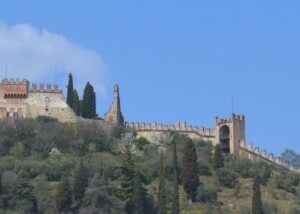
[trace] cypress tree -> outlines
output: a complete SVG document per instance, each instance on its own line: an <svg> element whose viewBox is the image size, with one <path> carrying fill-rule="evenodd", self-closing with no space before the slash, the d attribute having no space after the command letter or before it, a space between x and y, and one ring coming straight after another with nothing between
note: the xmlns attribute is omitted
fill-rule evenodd
<svg viewBox="0 0 300 214"><path fill-rule="evenodd" d="M138 214L145 213L144 210L145 194L145 190L142 185L140 172L137 170L135 174L134 191L134 202L133 200L134 206L134 214Z"/></svg>
<svg viewBox="0 0 300 214"><path fill-rule="evenodd" d="M176 144L174 140L173 142L173 163L174 173L173 190L172 205L171 214L179 214L180 210L179 209L179 201L178 184L178 168L177 157L177 153Z"/></svg>
<svg viewBox="0 0 300 214"><path fill-rule="evenodd" d="M198 168L197 161L197 155L195 146L192 140L189 138L186 143L183 150L182 167L182 172L183 186L187 194L189 199L193 201L195 200L197 187L199 186Z"/></svg>
<svg viewBox="0 0 300 214"><path fill-rule="evenodd" d="M74 96L73 109L76 115L80 116L80 102L78 94L75 88L74 91Z"/></svg>
<svg viewBox="0 0 300 214"><path fill-rule="evenodd" d="M253 186L252 204L252 213L255 214L263 214L262 202L261 198L260 185L260 178L258 173L256 173L254 177Z"/></svg>
<svg viewBox="0 0 300 214"><path fill-rule="evenodd" d="M214 167L215 169L219 169L224 167L224 158L222 152L221 145L219 144L217 144L215 148L214 155Z"/></svg>
<svg viewBox="0 0 300 214"><path fill-rule="evenodd" d="M94 118L96 115L96 98L93 86L88 82L87 83L84 90L82 105L82 117L87 118Z"/></svg>
<svg viewBox="0 0 300 214"><path fill-rule="evenodd" d="M165 185L164 170L163 153L161 150L160 159L160 175L159 179L158 196L158 214L165 214L167 213L166 208L166 194Z"/></svg>
<svg viewBox="0 0 300 214"><path fill-rule="evenodd" d="M85 193L85 188L87 187L88 183L87 174L87 170L84 164L83 163L82 158L81 160L75 171L73 187L74 198L77 200L79 200L83 198Z"/></svg>
<svg viewBox="0 0 300 214"><path fill-rule="evenodd" d="M120 179L120 188L117 190L116 195L126 202L125 209L127 213L132 213L134 208L134 193L135 173L135 166L134 161L132 158L131 152L129 146L127 146L126 151L125 158L121 167L120 166L122 174L122 175Z"/></svg>
<svg viewBox="0 0 300 214"><path fill-rule="evenodd" d="M73 78L71 72L68 77L67 95L67 103L73 110L74 99L74 95L73 82Z"/></svg>
<svg viewBox="0 0 300 214"><path fill-rule="evenodd" d="M57 189L56 200L56 207L59 212L63 211L66 212L70 210L70 208L72 201L72 194L69 181L67 177L65 176L63 176L63 177L58 185Z"/></svg>

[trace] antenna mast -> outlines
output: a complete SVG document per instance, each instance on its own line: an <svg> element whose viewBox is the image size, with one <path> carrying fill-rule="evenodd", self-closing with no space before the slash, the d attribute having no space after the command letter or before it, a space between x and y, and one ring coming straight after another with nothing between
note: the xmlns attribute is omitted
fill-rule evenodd
<svg viewBox="0 0 300 214"><path fill-rule="evenodd" d="M234 112L234 101L232 97L231 99L232 111L232 115Z"/></svg>
<svg viewBox="0 0 300 214"><path fill-rule="evenodd" d="M5 64L5 78L7 78L7 59L6 57Z"/></svg>

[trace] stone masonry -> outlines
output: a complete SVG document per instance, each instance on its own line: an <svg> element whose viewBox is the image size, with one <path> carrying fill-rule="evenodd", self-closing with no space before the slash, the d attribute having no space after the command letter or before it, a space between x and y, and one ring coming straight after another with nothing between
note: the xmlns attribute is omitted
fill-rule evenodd
<svg viewBox="0 0 300 214"><path fill-rule="evenodd" d="M61 90L58 89L58 85L53 86L50 84L45 85L40 83L38 88L37 84L32 84L31 89L29 86L29 80L24 80L20 81L19 79L14 80L14 79L7 80L6 78L2 80L0 87L0 119L4 119L14 121L19 118L35 118L38 116L49 116L53 117L58 118L59 121L64 122L76 121L77 117L71 108L66 103L63 95Z"/></svg>
<svg viewBox="0 0 300 214"><path fill-rule="evenodd" d="M120 98L119 93L119 88L117 84L115 84L114 87L114 99L112 104L109 110L105 115L105 120L108 122L115 124L122 125L124 124L124 119L121 110Z"/></svg>

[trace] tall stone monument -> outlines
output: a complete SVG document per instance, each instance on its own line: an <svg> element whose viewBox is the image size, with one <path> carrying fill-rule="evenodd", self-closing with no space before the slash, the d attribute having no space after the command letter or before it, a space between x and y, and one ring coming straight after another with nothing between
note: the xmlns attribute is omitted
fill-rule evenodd
<svg viewBox="0 0 300 214"><path fill-rule="evenodd" d="M121 108L119 92L119 88L117 84L115 84L114 87L114 100L109 110L105 115L105 119L107 122L111 122L111 123L119 125L123 125L124 124L124 120L123 116L121 112Z"/></svg>

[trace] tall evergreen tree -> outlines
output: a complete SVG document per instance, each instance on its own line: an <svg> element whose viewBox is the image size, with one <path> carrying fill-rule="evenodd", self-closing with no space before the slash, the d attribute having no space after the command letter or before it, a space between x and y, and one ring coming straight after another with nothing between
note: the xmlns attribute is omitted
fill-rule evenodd
<svg viewBox="0 0 300 214"><path fill-rule="evenodd" d="M255 214L263 214L262 202L261 198L260 185L260 178L259 173L255 173L253 184L253 188L252 203L252 213Z"/></svg>
<svg viewBox="0 0 300 214"><path fill-rule="evenodd" d="M163 153L161 150L160 159L160 175L159 179L158 196L158 214L165 214L167 213L166 208L166 194L165 185L164 170Z"/></svg>
<svg viewBox="0 0 300 214"><path fill-rule="evenodd" d="M76 89L74 89L74 98L73 105L73 109L76 115L80 116L80 102L78 94Z"/></svg>
<svg viewBox="0 0 300 214"><path fill-rule="evenodd" d="M223 168L224 166L224 158L222 152L221 146L222 145L218 144L215 146L214 157L214 168L216 169Z"/></svg>
<svg viewBox="0 0 300 214"><path fill-rule="evenodd" d="M74 99L74 95L73 82L73 78L71 72L68 77L67 95L67 103L73 110Z"/></svg>
<svg viewBox="0 0 300 214"><path fill-rule="evenodd" d="M63 176L63 177L58 185L57 189L56 200L56 207L59 212L63 211L66 212L70 210L70 208L72 201L72 194L70 184L68 178L65 176Z"/></svg>
<svg viewBox="0 0 300 214"><path fill-rule="evenodd" d="M94 118L96 115L96 97L93 86L88 82L87 83L84 90L82 105L82 117L87 118Z"/></svg>
<svg viewBox="0 0 300 214"><path fill-rule="evenodd" d="M185 145L183 150L182 167L182 174L183 186L190 200L194 201L196 196L196 192L199 185L198 169L197 160L197 155L195 146L193 142L189 137Z"/></svg>
<svg viewBox="0 0 300 214"><path fill-rule="evenodd" d="M116 191L116 195L124 201L125 201L126 205L125 204L125 209L127 213L132 213L134 208L134 193L135 173L135 166L134 161L131 154L130 148L131 147L127 146L126 151L125 158L121 167L120 166L122 174L122 175L120 179L120 188Z"/></svg>
<svg viewBox="0 0 300 214"><path fill-rule="evenodd" d="M173 190L172 205L171 214L178 214L180 213L179 202L178 182L178 169L177 156L176 141L173 141L173 163L174 173Z"/></svg>
<svg viewBox="0 0 300 214"><path fill-rule="evenodd" d="M137 170L135 174L134 191L134 202L133 200L134 206L134 214L138 214L145 213L144 206L144 204L146 200L145 198L146 194L145 190L142 185L141 176L139 171Z"/></svg>
<svg viewBox="0 0 300 214"><path fill-rule="evenodd" d="M73 191L74 197L76 200L79 200L83 198L84 196L86 186L87 188L88 183L87 174L87 170L84 164L83 163L82 158L81 160L75 171L73 187Z"/></svg>

